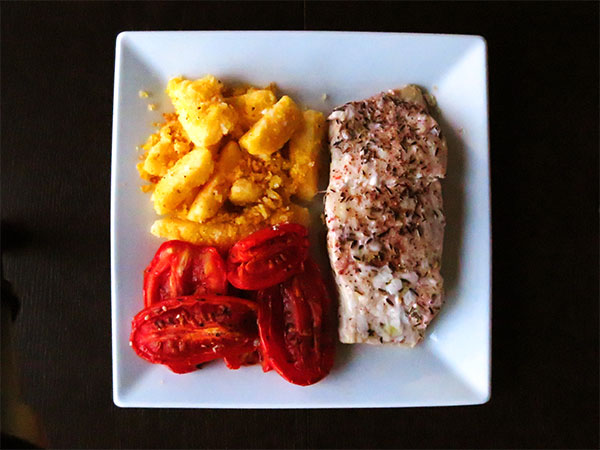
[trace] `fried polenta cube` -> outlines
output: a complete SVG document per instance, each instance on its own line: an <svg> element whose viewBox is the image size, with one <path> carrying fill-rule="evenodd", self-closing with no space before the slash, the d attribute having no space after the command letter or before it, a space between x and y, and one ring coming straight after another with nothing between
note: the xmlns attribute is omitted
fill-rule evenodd
<svg viewBox="0 0 600 450"><path fill-rule="evenodd" d="M222 93L223 87L221 82L210 74L203 78L195 81L186 80L180 77L176 77L169 80L166 91L173 103L180 122L194 144L198 147L210 146L219 142L222 137L233 130L237 122L237 115L234 108L223 101Z"/></svg>
<svg viewBox="0 0 600 450"><path fill-rule="evenodd" d="M249 178L239 178L232 183L229 195L229 200L234 204L243 206L251 204L256 202L260 199L264 192L263 188L255 182Z"/></svg>
<svg viewBox="0 0 600 450"><path fill-rule="evenodd" d="M263 112L274 105L277 100L275 95L270 89L262 89L260 90L250 90L243 94L226 98L225 101L232 106L233 106L237 113L239 126L245 131L247 130L263 116Z"/></svg>
<svg viewBox="0 0 600 450"><path fill-rule="evenodd" d="M253 89L251 85L247 83L241 83L243 84L238 84L233 86L225 87L223 94L225 97L229 97L242 95Z"/></svg>
<svg viewBox="0 0 600 450"><path fill-rule="evenodd" d="M152 183L157 183L159 179L159 177L152 175L145 171L144 166L144 161L137 163L136 167L140 176L143 180L148 181Z"/></svg>
<svg viewBox="0 0 600 450"><path fill-rule="evenodd" d="M316 195L318 188L318 168L319 154L323 144L323 139L325 135L325 119L322 113L312 110L308 110L303 113L304 121L300 128L292 136L289 143L289 158L291 163L290 174L297 187L296 195L300 200L309 201Z"/></svg>
<svg viewBox="0 0 600 450"><path fill-rule="evenodd" d="M200 190L191 206L187 215L187 219L198 222L203 222L215 215L227 199L232 182L232 178L235 170L243 156L243 154L239 147L234 141L230 141L223 149L215 166L214 172L210 179Z"/></svg>
<svg viewBox="0 0 600 450"><path fill-rule="evenodd" d="M229 193L229 199L234 205L247 206L259 202L265 203L270 209L274 209L273 203L289 203L289 198L295 191L294 184L286 173L290 167L289 161L282 156L279 151L266 160L246 154L246 157L239 166Z"/></svg>
<svg viewBox="0 0 600 450"><path fill-rule="evenodd" d="M187 220L187 216L192 205L200 190L203 186L198 187L194 188L187 194L182 202L177 206L175 210L170 212L169 215L179 218Z"/></svg>
<svg viewBox="0 0 600 450"><path fill-rule="evenodd" d="M168 141L160 140L151 147L144 162L143 168L148 174L163 177L168 170L170 164L177 160L177 154L174 149L173 143Z"/></svg>
<svg viewBox="0 0 600 450"><path fill-rule="evenodd" d="M157 184L153 196L155 210L159 214L165 214L174 211L184 200L193 189L205 183L213 172L214 166L211 152L205 148L198 148L189 152L176 162L160 180Z"/></svg>
<svg viewBox="0 0 600 450"><path fill-rule="evenodd" d="M193 81L180 77L173 77L168 82L166 91L174 104L182 102L196 104L213 101L217 101L221 100L224 87L221 81L212 75L207 75L204 77Z"/></svg>
<svg viewBox="0 0 600 450"><path fill-rule="evenodd" d="M292 135L301 125L303 119L301 112L293 100L287 96L283 96L278 102L266 111L263 115L239 140L239 145L252 155L268 156L282 148Z"/></svg>
<svg viewBox="0 0 600 450"><path fill-rule="evenodd" d="M297 223L307 226L309 219L308 209L295 205L291 205L274 212L271 216L265 218L257 212L256 208L246 208L241 215L229 213L222 213L205 223L199 223L177 218L165 218L155 221L151 228L151 233L159 237L181 240L198 245L210 245L226 250L239 240L244 237L267 226L283 223Z"/></svg>
<svg viewBox="0 0 600 450"><path fill-rule="evenodd" d="M175 114L164 114L167 121L158 132L150 136L148 140L143 147L147 151L147 155L144 161L143 168L145 172L151 175L160 177L164 176L170 167L182 156L189 152L194 147L183 129Z"/></svg>
<svg viewBox="0 0 600 450"><path fill-rule="evenodd" d="M151 233L159 237L181 240L197 245L208 245L217 247L223 249L228 249L238 240L240 236L245 236L252 233L255 229L254 225L250 224L240 226L231 221L216 221L212 220L204 223L193 222L188 220L176 218L164 218L155 221L151 228Z"/></svg>

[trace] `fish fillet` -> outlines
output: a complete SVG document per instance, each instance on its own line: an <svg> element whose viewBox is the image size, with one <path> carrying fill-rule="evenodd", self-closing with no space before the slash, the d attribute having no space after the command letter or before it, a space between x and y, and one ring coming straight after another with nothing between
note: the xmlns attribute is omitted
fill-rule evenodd
<svg viewBox="0 0 600 450"><path fill-rule="evenodd" d="M447 146L437 122L429 113L427 103L419 88L410 85L398 90L383 92L365 100L347 103L335 109L328 118L331 156L330 180L325 199L325 214L328 250L340 296L339 319L339 338L343 343L401 344L414 347L422 339L426 328L439 311L443 302L443 281L440 270L445 221L440 180L446 172Z"/></svg>

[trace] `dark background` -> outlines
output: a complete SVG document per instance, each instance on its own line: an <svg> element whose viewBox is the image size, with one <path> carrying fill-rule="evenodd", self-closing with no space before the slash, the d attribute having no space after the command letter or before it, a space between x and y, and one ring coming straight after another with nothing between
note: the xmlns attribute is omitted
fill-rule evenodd
<svg viewBox="0 0 600 450"><path fill-rule="evenodd" d="M53 447L598 447L598 402L598 131L599 3L293 3L1 3L1 90L2 238L4 275L12 282L23 304L14 329L24 396L41 417ZM115 38L122 30L249 29L365 30L478 34L487 38L489 55L490 110L493 217L493 344L492 399L487 405L467 407L364 410L152 410L116 408L111 399L109 200L112 104Z"/></svg>

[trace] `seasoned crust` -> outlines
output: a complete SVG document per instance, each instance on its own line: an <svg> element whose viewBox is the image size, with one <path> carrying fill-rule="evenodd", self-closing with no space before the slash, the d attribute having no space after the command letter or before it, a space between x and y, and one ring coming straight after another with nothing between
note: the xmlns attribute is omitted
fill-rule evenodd
<svg viewBox="0 0 600 450"><path fill-rule="evenodd" d="M329 134L332 157L330 181L325 200L325 211L328 230L328 249L340 293L340 338L341 342L400 343L412 346L422 339L423 331L440 309L442 302L442 279L439 272L443 238L444 220L440 180L446 172L447 147L438 124L428 112L427 103L420 89L413 85L398 90L384 92L365 100L348 103L335 109L329 117Z"/></svg>

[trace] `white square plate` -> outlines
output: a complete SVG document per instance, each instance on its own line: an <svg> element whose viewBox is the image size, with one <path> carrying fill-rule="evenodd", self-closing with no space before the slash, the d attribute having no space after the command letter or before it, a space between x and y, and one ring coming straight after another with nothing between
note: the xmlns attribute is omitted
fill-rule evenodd
<svg viewBox="0 0 600 450"><path fill-rule="evenodd" d="M482 37L422 34L308 32L124 32L117 37L115 76L111 200L113 392L115 405L126 407L270 408L391 407L481 404L490 398L490 272L490 208L486 46ZM414 82L435 95L441 110L440 122L449 144L448 174L443 187L447 223L442 273L446 281L446 305L432 325L424 342L414 349L339 344L335 368L327 378L311 387L299 387L286 382L273 371L266 374L257 366L231 371L218 361L188 375L175 375L161 365L151 365L137 357L128 345L131 319L142 306L142 272L161 242L148 232L156 217L147 194L142 194L136 166L138 155L136 149L154 129L151 123L161 121L161 113L174 110L164 92L168 78L179 75L196 78L213 73L225 82L242 81L261 86L275 81L282 90L304 105L327 113L335 106ZM138 90L150 91L150 99L139 99ZM157 104L157 110L148 112L147 103Z"/></svg>

